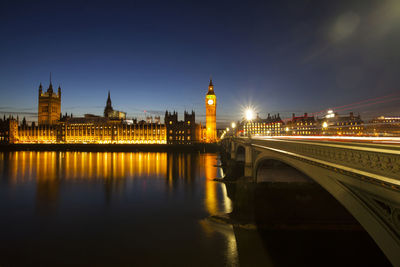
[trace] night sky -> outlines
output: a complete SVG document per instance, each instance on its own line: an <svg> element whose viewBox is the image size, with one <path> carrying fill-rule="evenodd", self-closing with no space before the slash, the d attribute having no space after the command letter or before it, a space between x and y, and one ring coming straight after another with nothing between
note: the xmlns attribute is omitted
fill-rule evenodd
<svg viewBox="0 0 400 267"><path fill-rule="evenodd" d="M36 119L38 86L41 81L47 90L51 71L54 86L62 86L62 111L79 116L88 113L102 115L109 89L114 109L125 111L128 117L144 117L144 110L150 115L163 115L166 109L178 111L183 119L183 110L196 110L196 121L205 121L204 99L211 74L218 102L217 119L219 128L242 117L243 107L253 105L263 118L268 113L280 113L282 117L290 117L292 113L316 112L345 105L338 113L359 112L364 119L383 114L400 116L400 1L319 1L209 1L75 1L32 1L0 0L0 114L19 114L31 121Z"/></svg>

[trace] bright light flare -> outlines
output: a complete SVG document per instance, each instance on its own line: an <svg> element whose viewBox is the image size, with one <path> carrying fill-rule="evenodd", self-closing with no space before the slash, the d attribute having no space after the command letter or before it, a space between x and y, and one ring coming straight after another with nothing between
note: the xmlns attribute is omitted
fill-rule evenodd
<svg viewBox="0 0 400 267"><path fill-rule="evenodd" d="M245 117L247 121L250 121L254 119L254 111L252 109L248 108L249 109L246 109L245 113Z"/></svg>
<svg viewBox="0 0 400 267"><path fill-rule="evenodd" d="M236 123L234 122L231 123L231 128L234 129L236 128Z"/></svg>
<svg viewBox="0 0 400 267"><path fill-rule="evenodd" d="M333 110L328 110L327 113L328 114L324 117L329 118L331 118L335 117L335 112L334 114Z"/></svg>

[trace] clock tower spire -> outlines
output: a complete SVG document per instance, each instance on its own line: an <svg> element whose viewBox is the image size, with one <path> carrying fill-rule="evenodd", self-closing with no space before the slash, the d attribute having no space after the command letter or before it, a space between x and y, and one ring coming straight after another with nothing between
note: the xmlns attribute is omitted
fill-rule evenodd
<svg viewBox="0 0 400 267"><path fill-rule="evenodd" d="M208 89L205 100L206 110L206 138L207 142L212 143L217 141L216 124L216 96L214 90L214 86L212 82L212 79L210 78Z"/></svg>

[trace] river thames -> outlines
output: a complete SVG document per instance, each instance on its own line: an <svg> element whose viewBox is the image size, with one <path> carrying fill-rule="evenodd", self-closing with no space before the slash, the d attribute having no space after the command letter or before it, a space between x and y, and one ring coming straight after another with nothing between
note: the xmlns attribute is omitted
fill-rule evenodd
<svg viewBox="0 0 400 267"><path fill-rule="evenodd" d="M210 219L211 215L228 214L233 210L232 200L228 197L227 186L212 179L222 177L217 154L197 153L155 153L139 152L125 153L103 152L21 152L0 152L0 266L58 266L69 265L92 266L240 266L285 266L295 264L309 266L336 264L346 257L356 257L351 263L387 264L386 259L364 231L355 231L295 232L276 232L239 229ZM360 259L366 252L371 256Z"/></svg>

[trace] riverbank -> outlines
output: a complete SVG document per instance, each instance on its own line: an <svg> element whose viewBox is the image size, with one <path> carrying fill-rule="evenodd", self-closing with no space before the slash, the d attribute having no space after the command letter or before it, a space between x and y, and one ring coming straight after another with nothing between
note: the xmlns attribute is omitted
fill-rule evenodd
<svg viewBox="0 0 400 267"><path fill-rule="evenodd" d="M195 144L0 144L0 151L72 151L95 152L205 152L210 153L219 151L219 145L215 143L212 144L199 143Z"/></svg>

